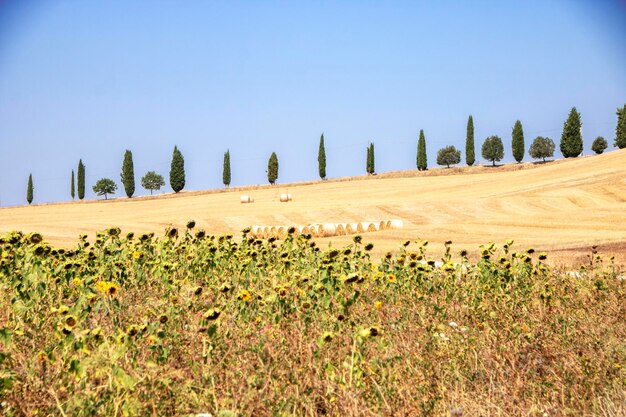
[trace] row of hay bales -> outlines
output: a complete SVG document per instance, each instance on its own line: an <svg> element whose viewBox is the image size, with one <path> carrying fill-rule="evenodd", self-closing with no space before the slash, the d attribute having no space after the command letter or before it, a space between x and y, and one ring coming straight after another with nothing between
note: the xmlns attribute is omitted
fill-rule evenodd
<svg viewBox="0 0 626 417"><path fill-rule="evenodd" d="M289 193L281 193L279 198L280 202L287 202L292 201L292 195ZM248 203L252 203L255 201L254 200L251 196L247 195L244 195L240 196L240 202L244 204Z"/></svg>
<svg viewBox="0 0 626 417"><path fill-rule="evenodd" d="M391 229L401 229L403 226L403 221L398 219L386 220L369 222L369 221L349 223L335 223L313 224L302 226L259 226L257 225L251 226L251 236L258 238L282 238L287 235L290 228L293 227L295 231L295 235L304 234L310 234L314 237L326 237L339 236L379 231Z"/></svg>

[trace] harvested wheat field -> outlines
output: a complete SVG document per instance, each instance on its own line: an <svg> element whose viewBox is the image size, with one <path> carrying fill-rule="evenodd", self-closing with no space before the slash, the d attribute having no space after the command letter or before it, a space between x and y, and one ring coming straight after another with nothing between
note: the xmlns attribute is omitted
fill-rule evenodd
<svg viewBox="0 0 626 417"><path fill-rule="evenodd" d="M427 239L433 252L441 251L444 241L452 240L454 249L465 248L475 253L480 244L515 239L516 245L549 251L553 259L567 263L584 261L594 245L602 253L614 255L619 263L626 263L626 150L618 150L607 154L548 163L453 169L435 169L422 173L414 171L302 184L235 188L229 190L181 193L176 195L50 204L0 209L0 233L11 230L40 231L53 245L74 246L79 234L86 233L92 238L96 231L115 225L126 231L161 233L167 225L183 226L191 219L211 234L232 233L236 235L245 227L257 224L283 226L317 223L343 223L400 219L405 223L403 229L364 233L363 240L375 244L376 254L395 249L405 240ZM351 235L316 239L319 245L342 245L352 240ZM244 193L254 200L249 204L240 204L240 197ZM292 201L280 203L282 193L292 194Z"/></svg>

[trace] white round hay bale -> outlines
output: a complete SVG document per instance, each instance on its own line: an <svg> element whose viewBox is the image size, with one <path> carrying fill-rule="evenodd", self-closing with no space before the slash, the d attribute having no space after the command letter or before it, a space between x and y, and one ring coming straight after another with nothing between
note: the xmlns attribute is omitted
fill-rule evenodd
<svg viewBox="0 0 626 417"><path fill-rule="evenodd" d="M332 223L322 224L323 234L324 235L322 236L327 237L335 236L336 232L336 228L335 224Z"/></svg>
<svg viewBox="0 0 626 417"><path fill-rule="evenodd" d="M340 224L337 224L335 228L335 232L336 236L341 236L346 235L346 228L345 224Z"/></svg>
<svg viewBox="0 0 626 417"><path fill-rule="evenodd" d="M302 229L301 233L304 234L311 234L311 231L309 226L303 226Z"/></svg>
<svg viewBox="0 0 626 417"><path fill-rule="evenodd" d="M254 202L253 198L247 195L244 195L240 197L240 202L243 203L250 203Z"/></svg>
<svg viewBox="0 0 626 417"><path fill-rule="evenodd" d="M252 226L251 227L251 235L256 238L261 237L262 235L262 226L254 225Z"/></svg>
<svg viewBox="0 0 626 417"><path fill-rule="evenodd" d="M402 229L403 227L403 221L399 219L395 219L390 221L391 225L390 225L392 229Z"/></svg>
<svg viewBox="0 0 626 417"><path fill-rule="evenodd" d="M288 193L287 195L288 199L288 201L292 201L292 194Z"/></svg>
<svg viewBox="0 0 626 417"><path fill-rule="evenodd" d="M280 202L287 202L291 199L289 199L289 194L283 194L285 193L281 194L280 195Z"/></svg>
<svg viewBox="0 0 626 417"><path fill-rule="evenodd" d="M269 238L271 234L271 227L267 226L263 227L263 234L264 238Z"/></svg>

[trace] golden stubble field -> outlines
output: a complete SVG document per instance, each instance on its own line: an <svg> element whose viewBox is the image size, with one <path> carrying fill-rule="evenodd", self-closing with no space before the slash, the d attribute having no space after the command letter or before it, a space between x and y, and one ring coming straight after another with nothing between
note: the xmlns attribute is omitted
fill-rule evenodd
<svg viewBox="0 0 626 417"><path fill-rule="evenodd" d="M480 244L491 242L501 243L512 238L519 247L550 251L552 261L567 263L583 263L595 244L601 254L614 255L619 263L626 264L626 149L601 155L536 165L512 165L494 168L480 167L447 170L434 169L425 173L411 172L390 173L369 178L363 177L299 184L235 188L230 190L194 192L128 199L122 198L106 201L88 201L5 208L0 209L0 232L16 230L41 232L51 244L70 247L76 243L79 234L84 233L93 238L96 231L115 225L125 231L162 233L167 225L183 227L189 219L196 220L197 226L212 234L232 233L238 235L240 230L250 225L304 225L312 223L349 222L395 219L403 219L404 229L363 233L363 241L375 243L377 255L396 249L406 240L427 239L434 254L443 250L443 241L452 240L455 251L465 248L474 253ZM316 239L320 246L347 244L352 236ZM279 203L279 194L287 192L293 194L293 202ZM254 198L254 204L241 204L239 197L245 194Z"/></svg>

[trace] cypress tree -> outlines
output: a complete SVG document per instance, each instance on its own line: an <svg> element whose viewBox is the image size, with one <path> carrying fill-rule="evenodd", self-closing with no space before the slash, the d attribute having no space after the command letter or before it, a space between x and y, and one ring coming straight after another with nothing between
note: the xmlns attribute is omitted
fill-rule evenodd
<svg viewBox="0 0 626 417"><path fill-rule="evenodd" d="M32 174L29 174L29 176L27 188L27 201L29 205L32 203L33 199L33 187Z"/></svg>
<svg viewBox="0 0 626 417"><path fill-rule="evenodd" d="M185 180L184 159L181 153L175 145L173 153L171 164L170 175L170 184L174 192L177 193L183 189L185 185Z"/></svg>
<svg viewBox="0 0 626 417"><path fill-rule="evenodd" d="M374 174L375 172L375 163L374 144L370 143L367 149L366 171L369 174Z"/></svg>
<svg viewBox="0 0 626 417"><path fill-rule="evenodd" d="M326 157L324 141L324 137L323 133L321 134L318 152L318 167L319 175L322 180L326 180Z"/></svg>
<svg viewBox="0 0 626 417"><path fill-rule="evenodd" d="M474 135L474 131L473 118L470 114L467 125L466 144L466 162L468 166L472 166L475 161L475 154Z"/></svg>
<svg viewBox="0 0 626 417"><path fill-rule="evenodd" d="M420 130L420 133L418 142L417 165L418 170L422 171L427 169L427 160L426 147L425 138L423 130Z"/></svg>
<svg viewBox="0 0 626 417"><path fill-rule="evenodd" d="M77 193L79 200L80 200L84 199L85 195L85 167L81 160L80 159L79 162L77 174Z"/></svg>
<svg viewBox="0 0 626 417"><path fill-rule="evenodd" d="M570 112L568 118L564 124L560 145L560 149L564 157L566 158L579 156L583 150L583 142L581 128L580 114L574 106Z"/></svg>
<svg viewBox="0 0 626 417"><path fill-rule="evenodd" d="M270 157L268 163L268 179L269 183L273 185L276 181L278 177L278 171L279 167L278 160L277 156L275 152L273 152Z"/></svg>
<svg viewBox="0 0 626 417"><path fill-rule="evenodd" d="M524 137L523 130L521 122L517 120L513 128L512 135L512 150L514 158L519 163L521 162L524 156L525 150Z"/></svg>
<svg viewBox="0 0 626 417"><path fill-rule="evenodd" d="M75 177L74 170L72 170L71 177L71 186L70 193L73 200L75 197Z"/></svg>
<svg viewBox="0 0 626 417"><path fill-rule="evenodd" d="M135 191L134 165L132 157L132 153L129 149L125 151L121 175L121 181L124 187L127 197L131 198Z"/></svg>
<svg viewBox="0 0 626 417"><path fill-rule="evenodd" d="M225 187L229 187L229 186L231 182L231 177L230 156L229 151L228 149L224 155L223 164L223 183Z"/></svg>
<svg viewBox="0 0 626 417"><path fill-rule="evenodd" d="M616 128L616 135L614 145L620 149L626 148L626 104L624 104L623 108L618 108L616 113L618 117Z"/></svg>

